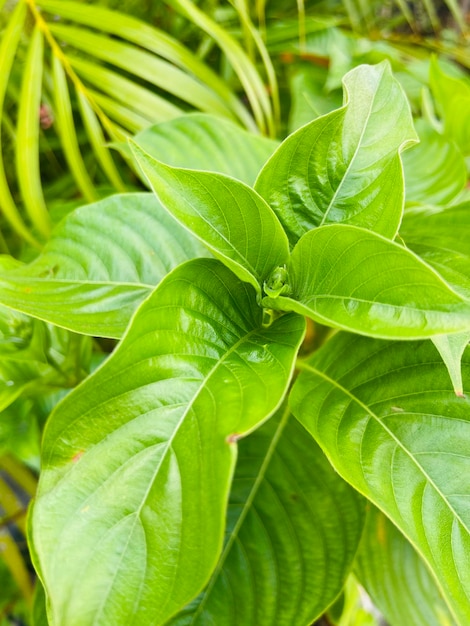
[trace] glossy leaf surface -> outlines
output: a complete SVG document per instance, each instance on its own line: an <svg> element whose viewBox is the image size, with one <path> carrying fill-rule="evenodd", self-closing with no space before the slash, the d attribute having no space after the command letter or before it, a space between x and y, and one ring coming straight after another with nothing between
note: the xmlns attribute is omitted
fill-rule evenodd
<svg viewBox="0 0 470 626"><path fill-rule="evenodd" d="M303 363L304 372L298 378L291 396L293 412L316 439L340 475L384 511L411 542L428 564L439 583L447 603L457 622L463 626L470 621L469 578L470 541L469 476L470 398L456 396L444 365L430 342L385 342L340 333L331 340L309 361ZM463 359L464 390L470 388L470 354L468 349Z"/></svg>
<svg viewBox="0 0 470 626"><path fill-rule="evenodd" d="M154 159L135 144L131 143L134 156L160 201L177 220L195 235L225 264L241 279L250 283L259 291L261 285L275 268L286 264L289 254L288 241L280 222L265 201L251 188L233 178L216 173L170 167Z"/></svg>
<svg viewBox="0 0 470 626"><path fill-rule="evenodd" d="M354 226L344 225L329 225L312 231L303 236L293 251L288 268L289 297L264 298L265 306L283 310L292 310L325 324L372 336L387 338L419 338L467 330L470 323L470 302L463 300L429 267L407 249L376 234Z"/></svg>
<svg viewBox="0 0 470 626"><path fill-rule="evenodd" d="M341 590L355 554L362 530L363 518L363 502L359 495L338 477L309 433L288 413L276 416L240 443L237 465L230 495L224 551L208 586L200 596L169 623L173 626L216 624L227 626L279 626L311 624L326 608Z"/></svg>
<svg viewBox="0 0 470 626"><path fill-rule="evenodd" d="M454 626L455 622L443 599L440 591L424 562L406 539L384 514L374 507L370 507L361 541L360 549L355 561L354 571L360 582L371 597L375 606L379 609L391 626L402 626L406 624L417 626Z"/></svg>
<svg viewBox="0 0 470 626"><path fill-rule="evenodd" d="M400 85L392 75L387 63L374 66L359 66L344 77L345 101L344 107L319 118L300 129L283 142L262 170L255 185L256 190L263 196L277 214L293 244L307 231L323 224L343 222L365 227L391 238L395 237L401 217L404 199L402 166L399 154L403 148L417 139L413 126L408 103Z"/></svg>
<svg viewBox="0 0 470 626"><path fill-rule="evenodd" d="M433 212L418 212L405 215L400 231L400 234L406 245L440 273L455 291L470 299L470 249L468 232L470 232L470 202L466 202L456 206L447 208L443 211Z"/></svg>
<svg viewBox="0 0 470 626"><path fill-rule="evenodd" d="M34 548L41 576L51 600L50 626L161 625L203 589L215 565L222 546L227 498L235 462L237 438L255 428L279 407L292 374L295 356L304 333L304 320L294 315L283 316L267 329L262 327L262 313L251 286L241 282L217 260L191 260L168 275L139 310L119 347L100 369L61 403L47 424L43 446L43 467L33 517Z"/></svg>
<svg viewBox="0 0 470 626"><path fill-rule="evenodd" d="M203 114L195 113L179 117L173 120L153 126L142 131L135 136L134 141L148 154L170 166L217 172L231 176L249 185L253 184L261 168L277 147L278 142L250 133L223 119ZM130 150L126 145L119 149Z"/></svg>
<svg viewBox="0 0 470 626"><path fill-rule="evenodd" d="M171 218L151 193L117 195L76 210L54 229L53 235L40 256L30 264L14 269L6 268L0 272L0 298L3 304L22 312L80 333L119 338L123 334L133 312L156 284L172 269L189 258L206 254L201 244Z"/></svg>

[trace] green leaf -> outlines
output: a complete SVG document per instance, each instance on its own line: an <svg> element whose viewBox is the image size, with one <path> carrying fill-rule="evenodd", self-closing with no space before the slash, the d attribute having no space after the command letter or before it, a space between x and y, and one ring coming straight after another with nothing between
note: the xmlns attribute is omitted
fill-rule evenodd
<svg viewBox="0 0 470 626"><path fill-rule="evenodd" d="M0 298L3 304L13 309L77 332L91 335L117 338L121 337L134 311L157 283L172 269L184 261L205 254L203 247L166 213L152 193L114 195L101 201L75 210L55 228L50 240L39 257L30 264L13 269L0 262Z"/></svg>
<svg viewBox="0 0 470 626"><path fill-rule="evenodd" d="M253 184L262 166L279 144L272 140L247 132L228 121L205 114L193 113L147 128L136 135L134 139L140 148L153 157L170 166L217 172L231 176L249 185ZM127 144L114 144L125 154L131 154Z"/></svg>
<svg viewBox="0 0 470 626"><path fill-rule="evenodd" d="M461 369L461 360L464 352L470 341L470 329L469 331L452 335L439 335L432 338L433 343L439 352L447 368L453 385L454 391L458 396L463 396L463 385Z"/></svg>
<svg viewBox="0 0 470 626"><path fill-rule="evenodd" d="M156 121L162 121L176 117L182 114L181 109L144 86L136 84L118 73L78 57L70 57L70 64L81 78L101 90L105 95L100 93L98 100L95 96L93 91L87 90L99 104L106 103L106 95L112 98L115 107L120 103L131 110L136 115L140 114L142 121L136 128L145 127ZM111 106L110 113L114 110ZM108 108L103 104L103 108Z"/></svg>
<svg viewBox="0 0 470 626"><path fill-rule="evenodd" d="M23 31L23 27L26 16L26 5L22 3L18 3L11 15L9 21L7 28L2 32L2 36L0 44L0 114L3 119L4 115L4 104L6 92L10 82L10 74L17 48ZM3 151L0 149L0 202L3 214L15 231L28 242L33 245L38 245L35 239L26 226L17 208L9 187L4 166ZM2 128L0 123L0 140Z"/></svg>
<svg viewBox="0 0 470 626"><path fill-rule="evenodd" d="M16 166L19 186L25 206L33 224L43 236L48 237L50 230L50 221L42 190L39 157L39 114L42 84L44 43L42 30L37 25L33 32L29 46L23 74L19 104L16 140L17 144L16 157Z"/></svg>
<svg viewBox="0 0 470 626"><path fill-rule="evenodd" d="M407 246L427 263L438 271L456 292L470 299L470 249L468 241L468 235L470 227L470 201L448 208L443 211L424 210L406 214L400 229L400 234Z"/></svg>
<svg viewBox="0 0 470 626"><path fill-rule="evenodd" d="M172 626L215 624L227 626L274 626L280 624L311 624L327 607L343 587L361 536L364 510L362 500L334 471L312 438L287 411L280 413L240 443L238 460L230 497L224 550L208 587L196 600L170 622Z"/></svg>
<svg viewBox="0 0 470 626"><path fill-rule="evenodd" d="M146 154L138 145L132 142L131 146L135 158L163 206L184 226L200 239L207 247L241 279L253 285L260 293L260 287L274 269L285 264L289 255L287 238L279 221L266 203L253 189L231 177L216 173L170 167Z"/></svg>
<svg viewBox="0 0 470 626"><path fill-rule="evenodd" d="M360 549L355 562L354 571L360 582L371 597L374 604L385 617L390 626L402 626L406 624L416 626L454 626L455 622L443 599L439 589L422 559L400 532L387 518L384 514L374 507L370 507L361 541Z"/></svg>
<svg viewBox="0 0 470 626"><path fill-rule="evenodd" d="M223 116L229 114L226 106L217 95L212 92L208 87L178 68L155 55L143 50L139 47L89 30L59 23L50 23L49 28L54 35L76 48L94 56L96 58L114 65L127 72L133 77L138 77L191 105L200 110Z"/></svg>
<svg viewBox="0 0 470 626"><path fill-rule="evenodd" d="M240 44L227 29L221 26L191 0L168 0L168 4L174 9L186 17L213 39L225 54L244 88L254 116L258 126L262 133L274 136L274 123L271 102L262 78L259 74L256 65Z"/></svg>
<svg viewBox="0 0 470 626"><path fill-rule="evenodd" d="M63 0L41 0L37 3L54 15L60 15L77 23L84 24L122 38L148 50L178 66L190 75L195 76L198 80L216 93L227 106L227 115L230 115L230 110L249 127L254 128L254 123L248 111L237 96L228 86L224 80L206 64L180 42L167 32L156 28L128 14L123 13L97 5L88 5L84 12L82 2L70 2Z"/></svg>
<svg viewBox="0 0 470 626"><path fill-rule="evenodd" d="M373 502L393 521L429 565L458 624L464 626L470 622L470 578L468 564L470 557L470 486L469 477L470 399L455 396L445 367L430 342L385 342L340 333L335 336L310 360L302 364L303 371L297 380L291 396L293 412L316 439L339 474ZM470 352L466 351L463 361L465 386L470 386Z"/></svg>
<svg viewBox="0 0 470 626"><path fill-rule="evenodd" d="M442 205L450 202L456 198L465 186L467 175L464 157L453 141L450 140L434 130L430 125L423 120L418 120L416 125L420 139L420 143L409 151L405 152L402 157L405 175L405 192L407 204L420 203Z"/></svg>
<svg viewBox="0 0 470 626"><path fill-rule="evenodd" d="M290 297L264 298L263 303L265 307L301 313L321 323L374 337L404 339L421 338L439 334L467 331L470 321L470 303L452 291L438 274L407 249L372 232L353 226L341 224L321 227L304 235L293 250L288 267L287 287L290 291Z"/></svg>
<svg viewBox="0 0 470 626"><path fill-rule="evenodd" d="M470 155L470 81L463 78L457 78L449 75L442 70L438 62L436 57L431 59L430 72L430 87L439 107L443 118L445 134L456 142L465 155Z"/></svg>
<svg viewBox="0 0 470 626"><path fill-rule="evenodd" d="M50 622L70 626L138 624L144 626L164 623L198 593L207 582L222 548L225 510L236 457L236 439L254 429L279 407L293 373L295 357L306 327L300 316L283 316L266 329L262 327L262 309L257 305L254 290L213 258L187 262L168 275L139 310L119 347L98 371L64 399L49 420L43 440L43 464L32 524L35 559L51 603Z"/></svg>
<svg viewBox="0 0 470 626"><path fill-rule="evenodd" d="M98 196L97 192L89 175L79 147L68 86L66 74L61 62L55 55L52 61L54 85L55 107L55 113L56 117L55 122L61 141L66 159L78 187L86 200L90 202L97 200Z"/></svg>
<svg viewBox="0 0 470 626"><path fill-rule="evenodd" d="M343 222L365 227L390 238L395 237L401 218L404 200L403 178L400 151L417 140L407 99L399 83L392 75L388 62L375 66L360 66L347 74L343 81L346 101L343 107L311 122L286 139L266 164L258 177L255 188L273 208L286 230L292 245L308 230L328 223Z"/></svg>

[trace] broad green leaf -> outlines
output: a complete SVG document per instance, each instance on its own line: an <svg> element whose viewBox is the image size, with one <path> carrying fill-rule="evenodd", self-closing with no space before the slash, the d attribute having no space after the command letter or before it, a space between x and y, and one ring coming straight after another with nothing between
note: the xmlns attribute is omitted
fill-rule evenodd
<svg viewBox="0 0 470 626"><path fill-rule="evenodd" d="M258 177L255 187L275 211L287 232L292 246L308 230L328 223L343 222L364 227L394 239L401 219L404 201L403 176L400 152L418 139L413 127L408 101L400 85L392 75L388 62L375 66L359 66L344 77L345 106L311 122L286 139L269 160Z"/></svg>
<svg viewBox="0 0 470 626"><path fill-rule="evenodd" d="M406 245L428 264L436 269L452 287L457 292L470 300L470 250L468 233L470 232L470 201L435 212L425 210L406 214L400 229L400 234Z"/></svg>
<svg viewBox="0 0 470 626"><path fill-rule="evenodd" d="M395 526L377 509L371 506L367 516L359 552L356 558L354 569L357 577L381 612L386 618L390 626L402 626L406 624L416 626L454 626L455 622L443 599L439 589L420 556Z"/></svg>
<svg viewBox="0 0 470 626"><path fill-rule="evenodd" d="M35 26L29 46L23 74L18 114L16 142L16 168L20 190L27 211L33 224L43 236L48 236L50 231L50 221L42 190L39 157L39 113L42 85L44 44L43 34L39 26Z"/></svg>
<svg viewBox="0 0 470 626"><path fill-rule="evenodd" d="M262 310L257 304L254 290L213 258L187 262L168 275L138 311L121 344L100 369L63 400L49 420L43 440L43 464L32 524L35 560L50 599L50 624L134 626L161 625L198 593L208 581L222 547L225 510L236 457L236 439L254 429L279 407L292 375L296 353L304 334L305 323L299 316L283 316L266 329L262 327Z"/></svg>
<svg viewBox="0 0 470 626"><path fill-rule="evenodd" d="M0 300L5 306L80 333L108 337L121 337L134 311L157 283L172 269L184 261L205 254L202 246L171 218L151 193L115 195L96 203L78 208L55 228L51 238L40 256L30 264L13 269L6 266L0 273Z"/></svg>
<svg viewBox="0 0 470 626"><path fill-rule="evenodd" d="M431 60L430 73L430 84L432 92L437 102L443 118L445 134L455 141L465 155L470 155L470 81L460 78L453 77L444 72L438 62L436 57Z"/></svg>
<svg viewBox="0 0 470 626"><path fill-rule="evenodd" d="M420 203L442 205L450 202L455 199L464 188L467 178L465 159L455 143L434 130L430 125L423 120L419 120L416 125L420 139L419 144L403 154L403 163L405 175L405 194L407 204Z"/></svg>
<svg viewBox="0 0 470 626"><path fill-rule="evenodd" d="M293 250L288 267L285 290L290 295L263 299L263 305L269 308L298 312L324 324L370 336L400 339L423 338L438 334L463 332L470 328L470 304L453 291L435 271L407 249L379 235L358 227L341 224L324 226L304 235Z"/></svg>
<svg viewBox="0 0 470 626"><path fill-rule="evenodd" d="M135 158L163 206L184 226L200 239L207 247L241 279L253 285L260 293L260 287L276 267L284 265L288 261L289 252L287 238L279 221L268 205L254 190L238 180L218 173L169 167L153 158L132 141L131 146Z"/></svg>
<svg viewBox="0 0 470 626"><path fill-rule="evenodd" d="M272 140L247 132L228 121L204 114L193 113L147 128L136 135L134 141L148 154L170 166L217 172L231 176L249 185L253 184L262 166L279 144ZM126 154L130 153L128 144L115 146Z"/></svg>
<svg viewBox="0 0 470 626"><path fill-rule="evenodd" d="M433 343L439 352L448 370L455 392L458 396L463 396L463 385L461 369L461 360L464 352L470 341L470 330L465 332L452 335L439 335L432 338Z"/></svg>
<svg viewBox="0 0 470 626"><path fill-rule="evenodd" d="M361 536L363 520L363 503L357 493L338 477L310 435L288 412L272 418L258 430L240 443L237 465L230 495L224 551L208 586L199 597L169 623L173 626L212 624L228 626L276 626L280 624L311 624L327 607L343 587Z"/></svg>
<svg viewBox="0 0 470 626"><path fill-rule="evenodd" d="M310 360L301 364L303 371L297 380L291 396L293 412L319 443L339 474L380 508L397 526L429 565L458 624L464 626L470 622L470 574L468 566L470 555L470 481L470 458L468 442L470 437L470 398L455 395L445 367L431 342L386 342L340 333L334 337ZM463 358L464 387L470 387L470 351Z"/></svg>

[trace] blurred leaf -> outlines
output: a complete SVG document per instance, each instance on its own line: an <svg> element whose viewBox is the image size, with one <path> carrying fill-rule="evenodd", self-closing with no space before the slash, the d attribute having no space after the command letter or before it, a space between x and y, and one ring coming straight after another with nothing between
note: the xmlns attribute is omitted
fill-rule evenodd
<svg viewBox="0 0 470 626"><path fill-rule="evenodd" d="M461 204L447 208L442 211L424 210L405 214L400 230L400 235L408 246L429 265L435 268L451 286L457 292L470 300L470 251L468 234L470 227L470 200Z"/></svg>
<svg viewBox="0 0 470 626"><path fill-rule="evenodd" d="M226 120L199 113L192 113L148 128L140 132L134 137L134 141L149 155L170 166L217 172L231 176L249 185L253 184L262 166L279 144L275 141L247 132ZM115 147L125 154L132 154L127 144L116 144Z"/></svg>
<svg viewBox="0 0 470 626"><path fill-rule="evenodd" d="M26 3L19 2L16 7L10 18L8 26L2 33L2 38L0 44L0 112L2 119L5 113L4 106L5 94L9 84L10 74L11 68L14 58L21 36L24 22L26 15ZM0 149L0 203L2 211L5 217L14 230L27 241L35 246L35 239L26 226L17 208L8 185L4 166L3 151ZM0 137L1 139L2 124L0 124Z"/></svg>
<svg viewBox="0 0 470 626"><path fill-rule="evenodd" d="M79 148L72 111L72 106L67 85L67 80L65 72L59 59L55 55L52 61L54 85L56 123L64 151L64 154L78 187L86 200L90 202L97 200L98 195L89 176Z"/></svg>
<svg viewBox="0 0 470 626"><path fill-rule="evenodd" d="M448 74L442 70L435 56L431 61L430 78L430 84L432 92L438 104L444 120L444 132L457 143L464 154L469 156L470 152L470 81L462 78L456 78Z"/></svg>
<svg viewBox="0 0 470 626"><path fill-rule="evenodd" d="M464 352L470 341L470 319L469 321L469 330L463 333L452 335L444 335L436 336L431 338L433 342L440 354L448 370L456 395L463 396L463 385L461 369L461 360Z"/></svg>
<svg viewBox="0 0 470 626"><path fill-rule="evenodd" d="M190 75L195 76L198 80L216 93L227 106L226 116L230 116L234 114L248 127L254 129L254 123L248 111L238 98L229 88L222 78L207 64L202 61L179 41L168 33L130 15L96 5L88 5L85 11L81 2L70 2L63 0L40 0L38 4L53 14L62 16L71 20L123 38L160 56L178 66Z"/></svg>
<svg viewBox="0 0 470 626"><path fill-rule="evenodd" d="M456 622L444 601L438 586L421 558L411 545L394 525L377 509L371 506L368 513L359 552L356 558L354 570L359 580L391 626L401 626L408 624L415 626L454 626Z"/></svg>
<svg viewBox="0 0 470 626"><path fill-rule="evenodd" d="M41 100L44 44L42 31L36 25L32 35L24 68L18 114L17 135L16 166L19 185L25 206L33 224L44 237L48 236L50 229L50 222L48 212L44 201L42 189L38 147L39 137L39 115Z"/></svg>
<svg viewBox="0 0 470 626"><path fill-rule="evenodd" d="M407 204L420 203L444 205L455 199L465 186L467 178L467 174L465 162L463 155L454 143L437 132L423 120L419 120L416 124L420 140L419 144L403 154L403 163L405 175L405 194Z"/></svg>

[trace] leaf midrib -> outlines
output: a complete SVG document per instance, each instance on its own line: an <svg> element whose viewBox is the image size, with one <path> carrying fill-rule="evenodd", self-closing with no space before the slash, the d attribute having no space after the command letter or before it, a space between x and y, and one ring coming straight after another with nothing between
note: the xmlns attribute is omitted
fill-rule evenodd
<svg viewBox="0 0 470 626"><path fill-rule="evenodd" d="M297 365L299 369L315 374L342 392L361 407L369 416L375 420L412 462L421 471L423 476L441 498L455 517L470 536L470 530L458 514L447 500L439 488L423 468L417 461L412 453L408 449L394 434L378 416L364 403L352 393L338 382L320 370L304 362L299 362Z"/></svg>
<svg viewBox="0 0 470 626"><path fill-rule="evenodd" d="M202 611L222 569L225 561L237 537L243 523L250 510L257 493L261 485L272 458L276 450L277 445L287 423L290 413L290 408L286 407L283 413L279 424L272 438L256 478L235 525L225 546L207 587L204 591L204 595L196 610L193 615L189 626L194 625Z"/></svg>
<svg viewBox="0 0 470 626"><path fill-rule="evenodd" d="M334 203L345 181L348 177L362 144L362 141L369 123L372 112L373 105L375 101L378 89L378 87L374 93L373 97L371 100L370 105L356 148L344 174L328 206L325 211L319 226L323 226ZM346 119L347 112L343 119L343 129ZM382 81L383 75L382 71L380 82ZM347 104L347 108L349 108L350 100Z"/></svg>

